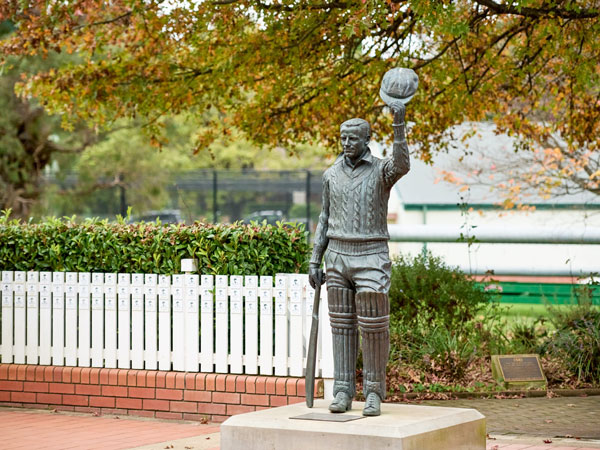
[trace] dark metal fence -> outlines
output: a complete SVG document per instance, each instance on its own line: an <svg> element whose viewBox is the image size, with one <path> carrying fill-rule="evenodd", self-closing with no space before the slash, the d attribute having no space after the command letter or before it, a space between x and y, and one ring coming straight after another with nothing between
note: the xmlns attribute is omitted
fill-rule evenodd
<svg viewBox="0 0 600 450"><path fill-rule="evenodd" d="M165 200L151 207L140 206L140 193L125 180L121 185L86 193L84 198L78 197L79 202L55 202L48 212L59 216L75 214L83 216L113 217L117 214L126 215L128 207L136 197L138 206L133 210L133 218L153 221L157 216L166 222L179 221L189 223L200 220L214 223L257 220L272 223L279 220L305 223L308 230L314 230L320 207L322 187L322 171L296 170L274 171L242 170L220 170L206 169L177 174L169 182L153 187L162 193ZM72 174L60 180L49 178L48 183L67 193L69 189L76 191L78 182L76 174ZM68 193L62 196L68 198Z"/></svg>

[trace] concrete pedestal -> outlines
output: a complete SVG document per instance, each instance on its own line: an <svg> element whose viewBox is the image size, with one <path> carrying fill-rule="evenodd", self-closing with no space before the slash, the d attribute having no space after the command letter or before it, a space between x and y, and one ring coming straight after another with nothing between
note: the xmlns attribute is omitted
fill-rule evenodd
<svg viewBox="0 0 600 450"><path fill-rule="evenodd" d="M477 411L472 409L421 406L405 404L382 404L382 416L368 417L346 422L337 422L310 420L299 420L290 418L312 413L330 414L328 410L329 400L316 400L314 408L310 409L303 403L232 416L221 425L221 450L353 450L376 449L425 450L485 450L486 429L484 416ZM344 413L360 417L364 403L354 402L352 411Z"/></svg>

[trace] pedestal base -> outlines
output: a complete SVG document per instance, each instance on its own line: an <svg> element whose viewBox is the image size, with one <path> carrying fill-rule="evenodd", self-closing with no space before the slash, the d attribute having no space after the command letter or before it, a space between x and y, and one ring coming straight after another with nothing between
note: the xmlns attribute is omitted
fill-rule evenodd
<svg viewBox="0 0 600 450"><path fill-rule="evenodd" d="M290 418L311 413L330 414L328 410L329 400L316 400L314 408L310 409L304 404L297 404L233 416L221 425L221 450L353 450L376 449L427 450L451 449L456 450L485 450L486 429L484 416L474 409L468 409L424 406L401 404L382 404L382 415L377 417L368 417L346 422L334 422L318 420L300 420ZM346 414L361 415L364 403L354 402L353 409Z"/></svg>

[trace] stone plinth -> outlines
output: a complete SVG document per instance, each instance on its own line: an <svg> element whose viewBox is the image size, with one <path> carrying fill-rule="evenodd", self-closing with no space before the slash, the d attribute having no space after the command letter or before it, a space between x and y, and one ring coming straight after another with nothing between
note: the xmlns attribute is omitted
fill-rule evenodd
<svg viewBox="0 0 600 450"><path fill-rule="evenodd" d="M314 408L310 409L303 403L232 416L221 425L221 450L322 450L353 450L376 449L427 450L451 449L456 450L484 450L486 433L485 417L477 411L472 409L421 406L405 404L383 404L381 417L368 417L346 422L337 422L310 420L299 420L290 418L311 413L329 414L327 407L330 401L316 399ZM360 416L364 403L354 402L352 411L345 414Z"/></svg>

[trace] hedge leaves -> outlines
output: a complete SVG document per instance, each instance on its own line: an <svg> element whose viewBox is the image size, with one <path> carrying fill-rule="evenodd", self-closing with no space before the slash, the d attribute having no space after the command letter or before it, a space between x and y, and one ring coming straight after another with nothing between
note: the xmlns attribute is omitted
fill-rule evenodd
<svg viewBox="0 0 600 450"><path fill-rule="evenodd" d="M196 223L192 225L162 225L158 223L127 224L122 221L110 224L107 220L88 220L78 224L72 219L49 219L39 224L25 223L0 216L0 270L41 271L57 271L172 274L179 272L181 258L194 258L198 259L199 273L229 275L273 275L277 273L298 273L307 271L309 247L304 231L296 226L281 224L276 226L255 224L247 225L235 224L231 225Z"/></svg>

